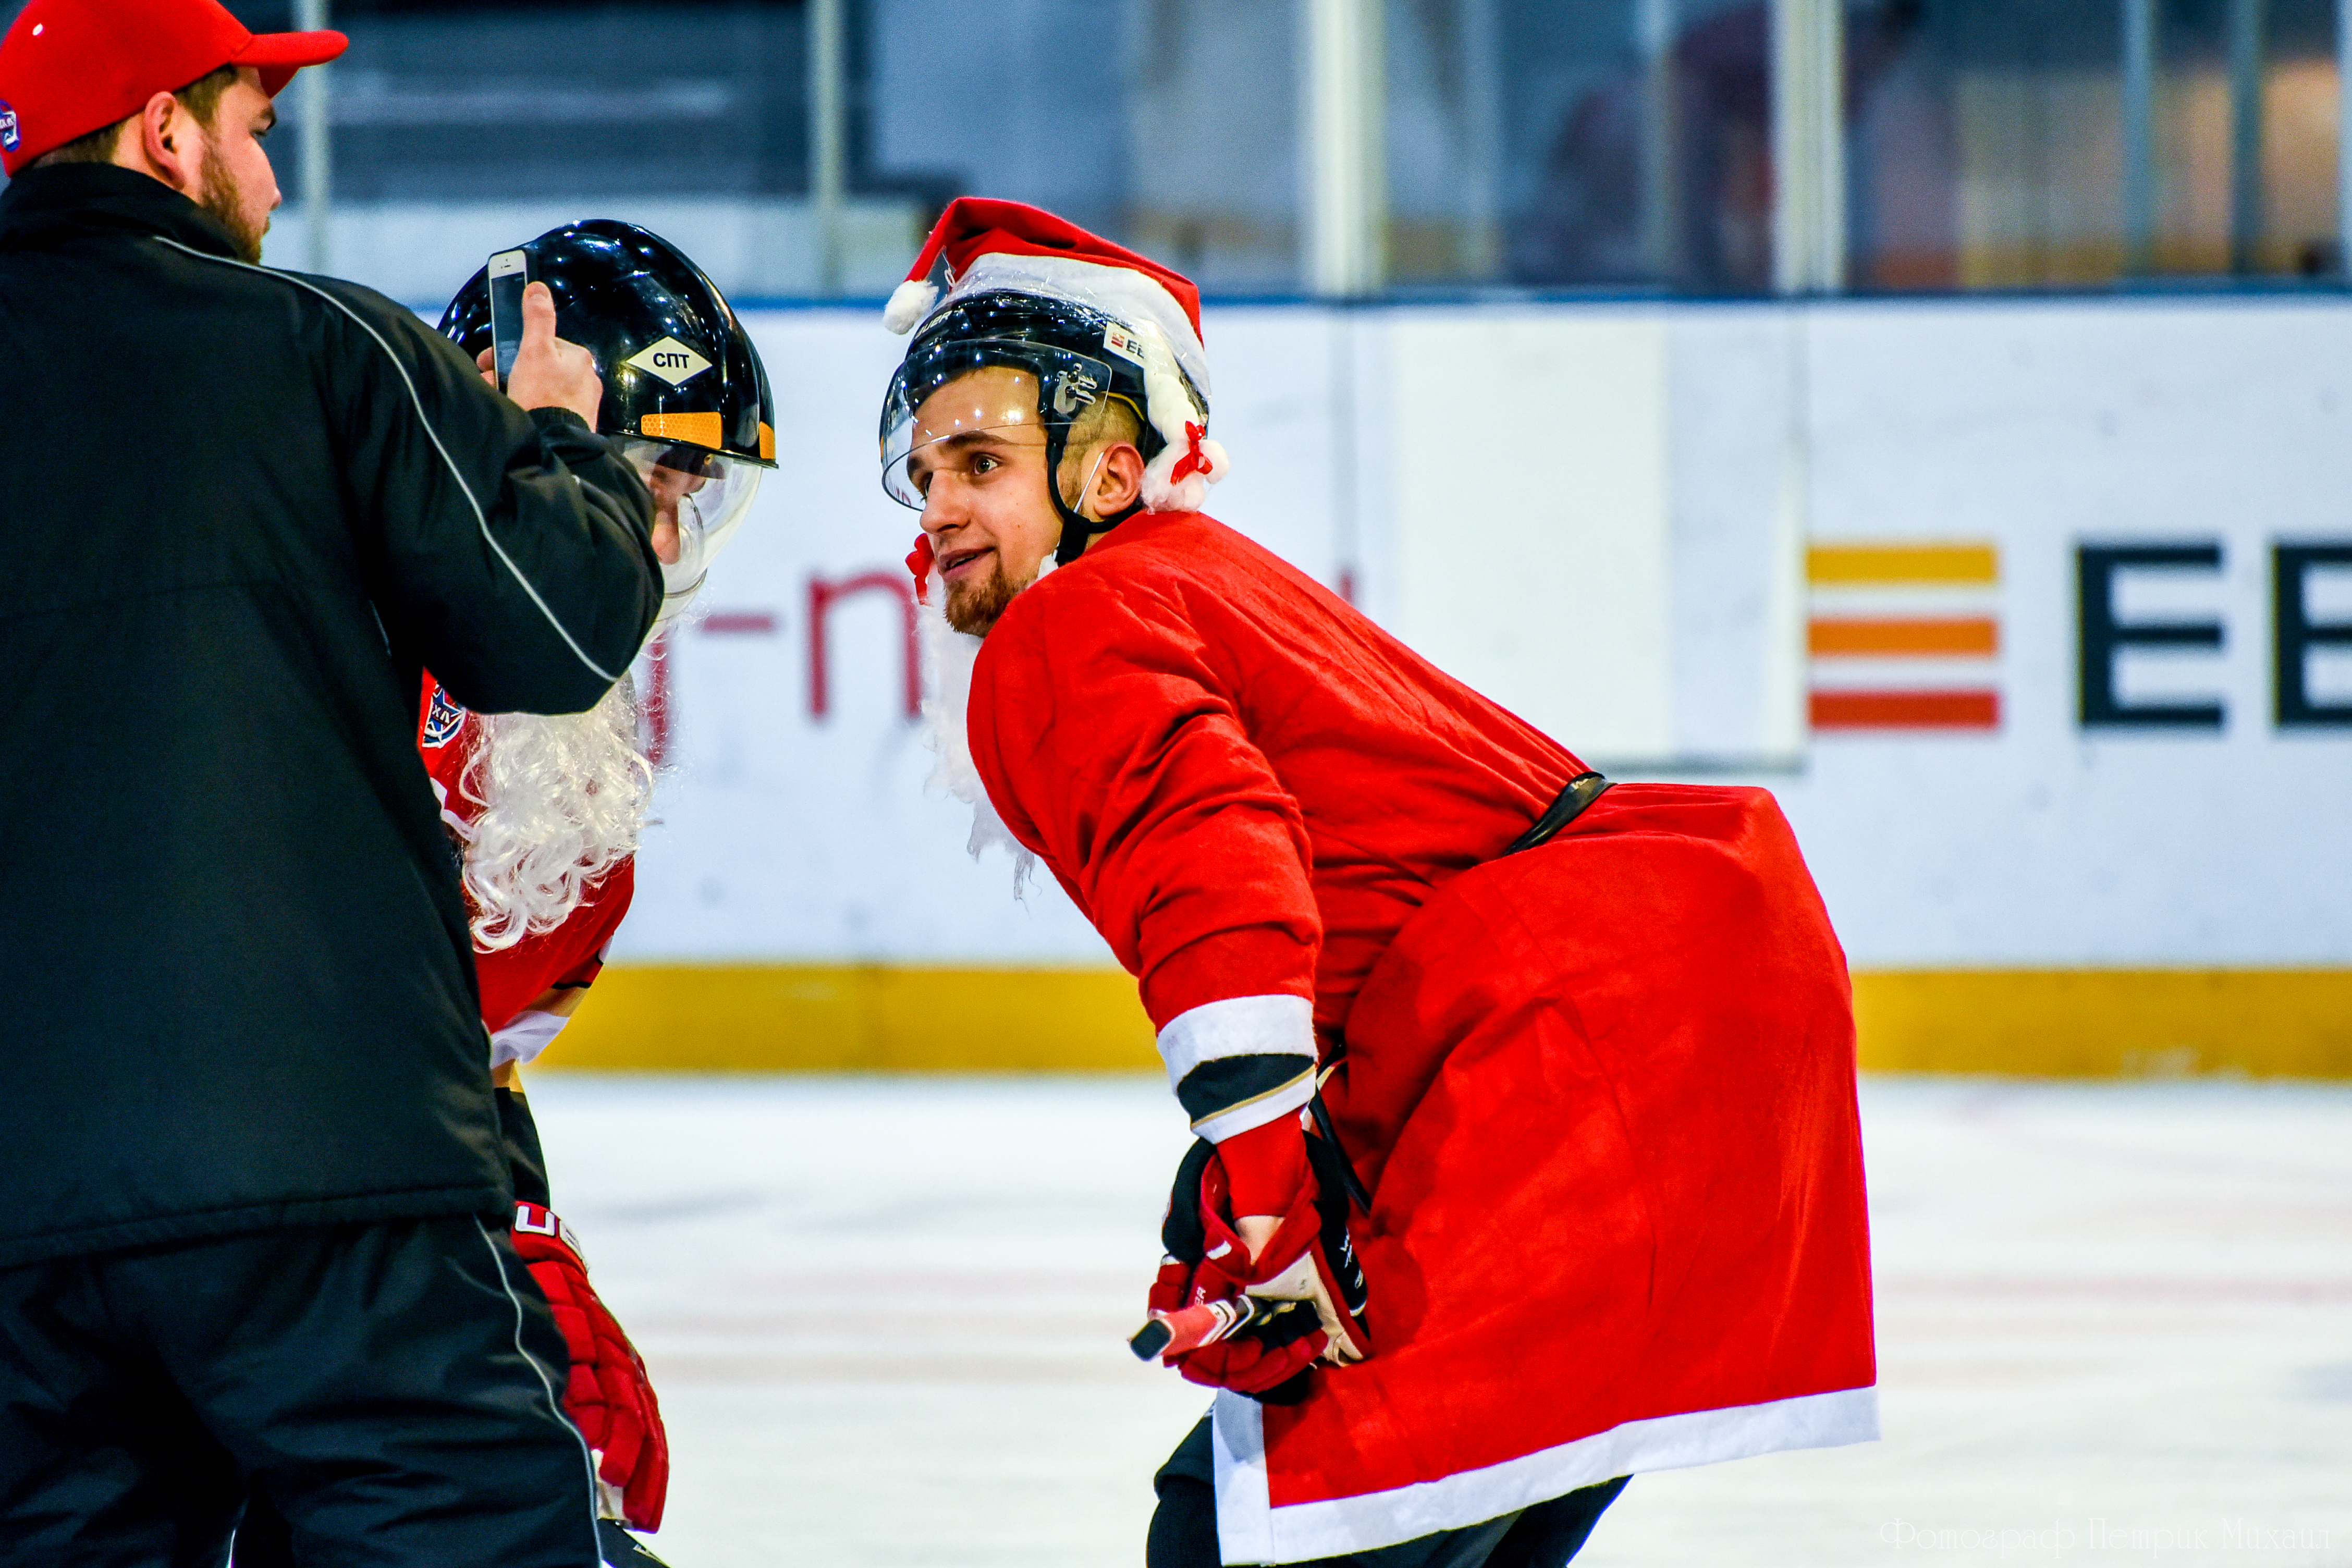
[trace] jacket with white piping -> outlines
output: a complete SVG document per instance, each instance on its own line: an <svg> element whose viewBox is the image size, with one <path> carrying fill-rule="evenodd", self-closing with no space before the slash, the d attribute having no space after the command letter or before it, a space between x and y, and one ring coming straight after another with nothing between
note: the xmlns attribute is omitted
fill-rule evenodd
<svg viewBox="0 0 2352 1568"><path fill-rule="evenodd" d="M11 568L0 584L0 650L13 674L0 725L8 763L0 816L12 889L0 919L0 976L10 1007L0 1098L0 1263L269 1226L502 1210L508 1194L457 872L414 739L420 670L427 664L469 708L572 712L593 705L640 646L662 593L643 487L572 415L517 409L412 313L359 286L245 267L215 221L158 181L109 165L27 170L0 194L0 339L20 380L0 437L0 502Z"/></svg>

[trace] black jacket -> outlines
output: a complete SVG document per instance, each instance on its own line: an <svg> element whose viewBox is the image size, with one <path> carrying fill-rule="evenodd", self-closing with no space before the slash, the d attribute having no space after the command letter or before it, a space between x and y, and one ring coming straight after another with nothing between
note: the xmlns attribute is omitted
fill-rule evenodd
<svg viewBox="0 0 2352 1568"><path fill-rule="evenodd" d="M114 166L29 170L0 196L0 1264L243 1229L501 1209L508 1191L456 863L414 742L423 666L469 708L558 712L592 707L640 647L661 596L644 488L573 416L518 410L414 314L356 285L245 267L214 221L157 181Z"/></svg>

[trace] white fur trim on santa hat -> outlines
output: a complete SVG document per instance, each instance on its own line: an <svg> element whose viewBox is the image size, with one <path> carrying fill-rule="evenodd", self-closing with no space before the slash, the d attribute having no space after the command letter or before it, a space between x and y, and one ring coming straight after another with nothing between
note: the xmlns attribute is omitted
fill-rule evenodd
<svg viewBox="0 0 2352 1568"><path fill-rule="evenodd" d="M1147 510L1155 512L1202 511L1207 505L1207 486L1224 478L1231 465L1220 443L1204 438L1201 444L1201 455L1210 465L1205 473L1197 470L1176 481L1169 477L1189 445L1172 446L1163 450L1147 468L1140 493Z"/></svg>
<svg viewBox="0 0 2352 1568"><path fill-rule="evenodd" d="M1140 343L1147 404L1144 415L1163 446L1145 470L1141 496L1146 509L1155 511L1198 511L1205 507L1207 486L1224 478L1231 466L1223 446L1205 438L1208 417L1185 389L1187 378L1205 404L1211 394L1208 361L1200 338L1180 303L1155 278L1133 268L1066 258L992 253L975 258L968 271L952 279L947 293L929 308L935 312L974 295L999 290L1030 293L1082 303L1123 323ZM1197 456L1209 466L1176 480L1172 472L1195 449L1188 424L1203 429ZM915 301L914 290L929 284L908 283L894 294L887 320L896 321L903 300Z"/></svg>
<svg viewBox="0 0 2352 1568"><path fill-rule="evenodd" d="M1209 364L1200 339L1181 304L1156 279L1129 268L1078 260L1071 258L989 253L974 259L969 270L950 279L950 287L932 310L943 309L963 299L995 290L1012 290L1068 300L1086 304L1133 328L1156 327L1166 338L1175 360L1205 400L1211 396Z"/></svg>
<svg viewBox="0 0 2352 1568"><path fill-rule="evenodd" d="M937 286L923 279L914 279L901 283L894 290L886 306L884 321L887 329L896 334L905 334L924 319L940 295Z"/></svg>
<svg viewBox="0 0 2352 1568"><path fill-rule="evenodd" d="M1222 446L1206 438L1206 416L1188 397L1171 343L1153 323L1142 323L1137 334L1143 348L1148 419L1163 442L1162 448L1146 468L1140 494L1147 510L1158 512L1202 510L1206 504L1206 485L1221 480L1231 466ZM1181 479L1174 478L1174 470L1195 452L1193 430L1202 432L1197 448L1198 461L1207 465L1205 471L1195 466Z"/></svg>

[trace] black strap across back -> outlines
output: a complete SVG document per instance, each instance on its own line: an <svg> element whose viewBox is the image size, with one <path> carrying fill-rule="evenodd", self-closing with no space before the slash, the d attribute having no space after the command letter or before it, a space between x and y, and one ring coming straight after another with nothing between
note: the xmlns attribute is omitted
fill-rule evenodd
<svg viewBox="0 0 2352 1568"><path fill-rule="evenodd" d="M1573 777L1551 805L1528 829L1500 852L1500 858L1542 846L1574 821L1579 816L1612 785L1601 773L1590 771Z"/></svg>

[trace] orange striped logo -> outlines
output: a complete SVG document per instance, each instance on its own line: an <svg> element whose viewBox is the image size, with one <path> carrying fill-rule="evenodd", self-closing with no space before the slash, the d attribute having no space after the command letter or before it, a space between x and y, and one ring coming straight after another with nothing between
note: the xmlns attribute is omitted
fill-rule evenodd
<svg viewBox="0 0 2352 1568"><path fill-rule="evenodd" d="M1993 731L2000 724L2000 697L1994 680L2001 635L1992 598L2000 582L1998 547L1979 542L1853 542L1814 544L1807 553L1812 610L1807 638L1812 675L1809 716L1814 731Z"/></svg>
<svg viewBox="0 0 2352 1568"><path fill-rule="evenodd" d="M1991 617L1874 617L1821 616L1809 624L1809 650L1814 658L1861 657L1989 657L1998 653L1998 622Z"/></svg>

